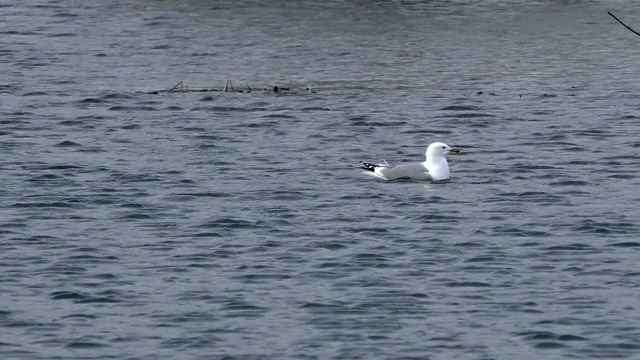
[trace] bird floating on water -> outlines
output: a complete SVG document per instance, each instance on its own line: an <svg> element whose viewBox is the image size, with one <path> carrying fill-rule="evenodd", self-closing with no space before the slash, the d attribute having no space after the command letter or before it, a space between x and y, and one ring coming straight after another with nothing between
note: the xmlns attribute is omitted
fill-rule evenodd
<svg viewBox="0 0 640 360"><path fill-rule="evenodd" d="M386 180L393 180L407 178L418 180L435 181L440 181L449 179L450 172L447 160L445 156L449 153L459 153L460 149L451 147L444 143L440 142L436 142L429 145L425 152L426 160L420 163L415 163L403 164L392 166L385 162L385 164L374 164L361 161L363 173L369 175Z"/></svg>

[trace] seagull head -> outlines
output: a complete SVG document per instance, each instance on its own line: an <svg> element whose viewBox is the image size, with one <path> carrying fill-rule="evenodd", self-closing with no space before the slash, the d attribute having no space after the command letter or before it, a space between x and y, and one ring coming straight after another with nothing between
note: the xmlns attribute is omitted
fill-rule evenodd
<svg viewBox="0 0 640 360"><path fill-rule="evenodd" d="M451 152L455 153L459 153L460 149L451 147L444 143L440 142L436 142L429 145L426 151L426 155L427 159L434 159L442 157Z"/></svg>

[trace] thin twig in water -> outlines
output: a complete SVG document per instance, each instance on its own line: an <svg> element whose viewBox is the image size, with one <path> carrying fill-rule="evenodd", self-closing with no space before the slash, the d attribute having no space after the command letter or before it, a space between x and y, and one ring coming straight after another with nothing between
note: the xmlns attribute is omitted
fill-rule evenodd
<svg viewBox="0 0 640 360"><path fill-rule="evenodd" d="M234 90L232 81L231 81L229 77L226 82L224 87L223 92L233 92Z"/></svg>
<svg viewBox="0 0 640 360"><path fill-rule="evenodd" d="M173 91L177 89L179 86L182 90L183 81L180 81L180 82L170 89L169 91Z"/></svg>
<svg viewBox="0 0 640 360"><path fill-rule="evenodd" d="M630 27L617 18L617 17L610 12L607 13L622 25L629 30L635 34L639 36L640 36L640 33L634 30Z"/></svg>

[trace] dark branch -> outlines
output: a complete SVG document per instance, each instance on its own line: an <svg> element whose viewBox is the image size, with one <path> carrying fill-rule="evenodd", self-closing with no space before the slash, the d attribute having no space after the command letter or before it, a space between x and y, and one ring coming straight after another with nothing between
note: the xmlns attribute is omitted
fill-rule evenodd
<svg viewBox="0 0 640 360"><path fill-rule="evenodd" d="M180 81L179 83L174 86L174 87L169 90L170 92L175 90L180 87L181 90L183 86L183 81Z"/></svg>
<svg viewBox="0 0 640 360"><path fill-rule="evenodd" d="M635 34L639 36L640 36L640 33L634 30L630 27L617 18L617 17L610 12L607 13L622 25L629 30Z"/></svg>

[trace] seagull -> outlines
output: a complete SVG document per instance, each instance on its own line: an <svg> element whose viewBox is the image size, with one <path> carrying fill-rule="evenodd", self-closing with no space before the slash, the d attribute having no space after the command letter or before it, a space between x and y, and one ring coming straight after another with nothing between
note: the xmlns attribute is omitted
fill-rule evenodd
<svg viewBox="0 0 640 360"><path fill-rule="evenodd" d="M435 142L428 146L425 153L426 157L426 161L419 163L413 163L390 166L385 160L385 164L374 164L366 162L361 162L364 175L365 174L373 176L386 180L394 180L404 178L429 181L441 181L449 179L449 169L447 160L444 156L449 153L459 153L460 149L451 147L444 143L440 142Z"/></svg>

